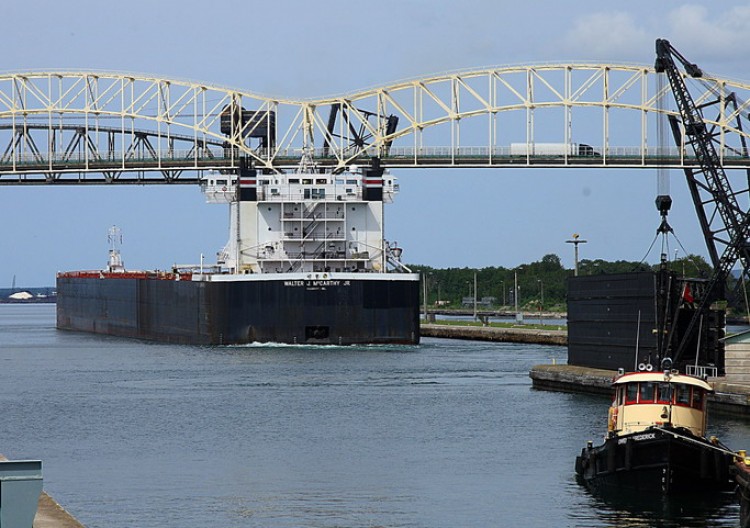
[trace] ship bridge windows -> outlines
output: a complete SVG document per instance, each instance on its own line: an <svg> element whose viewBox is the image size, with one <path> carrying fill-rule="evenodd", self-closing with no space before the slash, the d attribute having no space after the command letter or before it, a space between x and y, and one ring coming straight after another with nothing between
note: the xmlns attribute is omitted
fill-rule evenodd
<svg viewBox="0 0 750 528"><path fill-rule="evenodd" d="M304 199L311 200L309 199L316 200L321 200L325 199L326 194L325 189L307 188L303 192Z"/></svg>

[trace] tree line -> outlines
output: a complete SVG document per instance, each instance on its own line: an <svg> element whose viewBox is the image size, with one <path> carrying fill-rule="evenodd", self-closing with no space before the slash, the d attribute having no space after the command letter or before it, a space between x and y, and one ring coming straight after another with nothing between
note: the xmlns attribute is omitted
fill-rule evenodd
<svg viewBox="0 0 750 528"><path fill-rule="evenodd" d="M476 273L476 297L480 309L498 309L506 307L511 309L515 307L514 291L516 282L518 286L518 308L525 311L566 311L567 278L574 276L574 270L565 268L556 254L547 254L538 261L522 264L514 268L488 267L477 269L465 267L440 269L421 265L408 265L415 272L422 273L426 280L422 285L422 296L426 289L427 303L431 308L439 307L459 309L465 306L465 301L473 305L475 277ZM593 260L584 259L579 262L579 275L607 274L640 271L657 270L660 265L620 260L612 262L599 259ZM701 256L689 255L683 258L671 261L666 264L680 276L694 278L710 278L713 269Z"/></svg>

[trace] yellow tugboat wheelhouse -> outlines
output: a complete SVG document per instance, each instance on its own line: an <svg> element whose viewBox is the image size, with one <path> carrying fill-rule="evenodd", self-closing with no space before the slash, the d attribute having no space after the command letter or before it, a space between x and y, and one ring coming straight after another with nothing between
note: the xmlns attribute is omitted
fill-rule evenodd
<svg viewBox="0 0 750 528"><path fill-rule="evenodd" d="M698 437L706 436L706 412L707 394L714 391L707 382L700 379L670 371L665 372L637 372L622 375L613 382L614 398L609 411L608 432L620 435L643 432L655 426L665 426L686 432Z"/></svg>

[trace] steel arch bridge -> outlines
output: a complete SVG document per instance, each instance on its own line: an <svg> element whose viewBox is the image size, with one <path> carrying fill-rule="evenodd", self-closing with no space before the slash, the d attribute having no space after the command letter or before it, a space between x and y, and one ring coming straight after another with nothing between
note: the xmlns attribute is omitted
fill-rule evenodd
<svg viewBox="0 0 750 528"><path fill-rule="evenodd" d="M353 164L365 164L376 155L386 167L544 167L697 168L693 154L683 146L666 147L658 141L660 116L677 116L669 86L659 81L653 68L641 65L577 64L514 66L459 72L401 82L351 94L315 100L280 99L196 82L108 72L26 72L0 75L0 184L196 183L204 170L237 170L243 157L265 173L293 169L303 162L340 171ZM725 168L749 169L747 120L749 84L707 76L691 86L693 98L703 110Z"/></svg>

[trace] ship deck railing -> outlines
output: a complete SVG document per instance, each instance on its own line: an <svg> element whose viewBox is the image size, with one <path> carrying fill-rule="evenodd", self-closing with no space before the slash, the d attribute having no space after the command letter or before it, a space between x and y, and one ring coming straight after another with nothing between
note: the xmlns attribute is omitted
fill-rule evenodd
<svg viewBox="0 0 750 528"><path fill-rule="evenodd" d="M718 377L718 368L714 366L696 365L686 365L686 374L697 377L703 379L707 377Z"/></svg>

